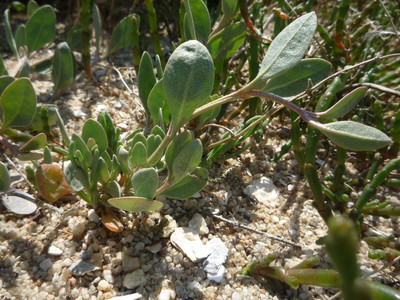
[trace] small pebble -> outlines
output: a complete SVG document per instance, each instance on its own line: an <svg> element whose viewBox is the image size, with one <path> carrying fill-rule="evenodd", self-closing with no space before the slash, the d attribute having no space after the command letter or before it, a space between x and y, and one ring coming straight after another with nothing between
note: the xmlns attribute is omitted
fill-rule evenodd
<svg viewBox="0 0 400 300"><path fill-rule="evenodd" d="M276 199L279 195L278 189L277 188L273 183L271 179L266 177L261 177L260 179L254 180L244 189L244 193L249 196L250 196L259 202L264 204L268 206L270 202Z"/></svg>
<svg viewBox="0 0 400 300"><path fill-rule="evenodd" d="M105 280L100 280L100 282L99 282L97 287L99 291L106 291L110 290L110 286L108 282Z"/></svg>
<svg viewBox="0 0 400 300"><path fill-rule="evenodd" d="M39 264L39 266L43 271L47 271L52 265L53 264L51 259L49 258L48 258L44 260Z"/></svg>
<svg viewBox="0 0 400 300"><path fill-rule="evenodd" d="M197 231L198 231L199 235L204 235L209 233L209 228L208 230L207 224L203 216L198 213L196 213L189 222L188 226L193 229Z"/></svg>
<svg viewBox="0 0 400 300"><path fill-rule="evenodd" d="M48 254L54 256L58 256L62 254L63 252L64 251L59 248L55 246L51 245L48 250Z"/></svg>
<svg viewBox="0 0 400 300"><path fill-rule="evenodd" d="M123 282L123 286L128 289L133 289L138 287L147 283L147 280L143 270L140 269L133 272L129 273L124 276Z"/></svg>
<svg viewBox="0 0 400 300"><path fill-rule="evenodd" d="M186 255L187 255L192 262L196 262L200 260L205 258L210 255L210 249L203 244L197 231L187 227L178 227L175 231L170 237L171 243Z"/></svg>

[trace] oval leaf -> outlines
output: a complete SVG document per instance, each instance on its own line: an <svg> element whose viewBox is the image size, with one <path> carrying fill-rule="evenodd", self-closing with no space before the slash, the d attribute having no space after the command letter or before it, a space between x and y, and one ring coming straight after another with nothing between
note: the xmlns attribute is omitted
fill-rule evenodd
<svg viewBox="0 0 400 300"><path fill-rule="evenodd" d="M310 79L313 85L314 85L325 79L329 75L332 65L328 62L322 59L313 58L311 59L303 59L293 67L270 79L263 90L264 92L268 92L286 98L293 97L303 92L307 89Z"/></svg>
<svg viewBox="0 0 400 300"><path fill-rule="evenodd" d="M345 96L341 99L334 105L326 111L324 112L318 113L318 116L321 117L335 119L341 117L345 115L353 109L362 98L368 89L369 88L363 87L361 87L354 90Z"/></svg>
<svg viewBox="0 0 400 300"><path fill-rule="evenodd" d="M2 129L8 127L21 127L28 126L32 121L34 117L36 110L36 95L33 86L29 79L25 78L20 78L11 83L7 87L2 94L0 98L0 103L2 110L3 115L2 122L3 120Z"/></svg>
<svg viewBox="0 0 400 300"><path fill-rule="evenodd" d="M391 144L391 139L387 135L375 128L359 123L351 121L341 121L325 124L318 123L311 120L310 124L317 128L337 145L345 149L356 151L372 151Z"/></svg>
<svg viewBox="0 0 400 300"><path fill-rule="evenodd" d="M5 75L0 77L0 96L1 96L4 90L15 80L12 76Z"/></svg>
<svg viewBox="0 0 400 300"><path fill-rule="evenodd" d="M146 162L147 158L147 150L145 146L142 142L137 142L137 144L136 142L131 150L130 149L129 155L129 159L132 166L134 168L138 166L142 165Z"/></svg>
<svg viewBox="0 0 400 300"><path fill-rule="evenodd" d="M59 165L53 164L43 164L37 168L36 173L36 180L40 194L48 201L52 203L56 201L65 195L74 193L74 191L68 184L64 176L63 170Z"/></svg>
<svg viewBox="0 0 400 300"><path fill-rule="evenodd" d="M184 178L178 182L168 189L162 192L162 194L168 197L177 199L184 200L192 196L203 189L207 183L208 175L208 171L204 168L198 167L193 171L191 175Z"/></svg>
<svg viewBox="0 0 400 300"><path fill-rule="evenodd" d="M175 136L171 143L168 145L165 156L165 160L169 171L172 172L172 166L175 159L178 155L181 150L185 146L194 138L194 136L193 132L189 131L185 131L179 134L180 135Z"/></svg>
<svg viewBox="0 0 400 300"><path fill-rule="evenodd" d="M189 39L188 37L195 38L191 36L190 27L190 23L193 22L195 34L196 39L204 43L207 41L211 31L211 22L208 10L206 4L201 0L189 0L186 2L185 0L185 6L187 13L184 19L185 36ZM190 12L187 11L190 9Z"/></svg>
<svg viewBox="0 0 400 300"><path fill-rule="evenodd" d="M106 56L123 48L130 46L132 43L133 29L132 22L138 22L138 26L139 28L140 19L134 15L129 15L123 19L114 27Z"/></svg>
<svg viewBox="0 0 400 300"><path fill-rule="evenodd" d="M18 54L16 43L14 38L9 20L10 14L10 10L8 9L6 9L3 14L4 14L5 32L6 38L10 48L14 55L19 59L19 52Z"/></svg>
<svg viewBox="0 0 400 300"><path fill-rule="evenodd" d="M228 26L220 31L216 34L211 37L208 42L208 48L212 57L216 61L224 60L231 57L243 44L245 40L246 34L246 26L244 22L239 22Z"/></svg>
<svg viewBox="0 0 400 300"><path fill-rule="evenodd" d="M44 45L53 41L55 34L56 15L53 9L50 5L44 5L35 11L29 19L26 25L26 40L29 52L30 53L44 46Z"/></svg>
<svg viewBox="0 0 400 300"><path fill-rule="evenodd" d="M154 73L153 66L149 53L145 51L142 56L140 62L138 78L138 84L139 96L142 104L147 114L149 114L149 110L147 102L148 102L148 98L150 93L157 81Z"/></svg>
<svg viewBox="0 0 400 300"><path fill-rule="evenodd" d="M36 150L41 149L45 147L47 143L47 138L45 134L44 133L40 133L31 139L21 147L20 146L20 151L26 152L27 151Z"/></svg>
<svg viewBox="0 0 400 300"><path fill-rule="evenodd" d="M179 153L176 157L173 162L172 167L173 182L176 182L180 180L197 167L201 161L203 151L203 147L201 142L198 138L189 142Z"/></svg>
<svg viewBox="0 0 400 300"><path fill-rule="evenodd" d="M120 220L111 209L108 208L106 213L102 215L101 220L101 221L106 228L113 232L117 232L118 233L123 231L124 227L121 221Z"/></svg>
<svg viewBox="0 0 400 300"><path fill-rule="evenodd" d="M27 13L28 17L31 17L34 12L39 8L39 6L36 1L32 0L30 0L27 7Z"/></svg>
<svg viewBox="0 0 400 300"><path fill-rule="evenodd" d="M302 16L294 21L281 31L279 35L273 40L262 62L258 76L248 85L245 90L263 87L265 84L267 79L277 75L295 65L304 55L313 37L317 24L317 17L313 11Z"/></svg>
<svg viewBox="0 0 400 300"><path fill-rule="evenodd" d="M82 130L82 139L87 143L90 138L94 139L95 140L99 150L100 155L107 149L108 145L108 141L106 133L104 129L101 125L100 123L95 120L91 119L90 119L85 122L85 123Z"/></svg>
<svg viewBox="0 0 400 300"><path fill-rule="evenodd" d="M63 42L56 46L55 52L52 61L52 78L54 85L54 95L56 96L69 87L73 83L74 79L74 64L73 55L67 43Z"/></svg>
<svg viewBox="0 0 400 300"><path fill-rule="evenodd" d="M154 168L144 168L135 173L132 178L132 185L134 189L134 194L139 197L143 197L150 200L154 198L156 191L158 187L159 180L157 172Z"/></svg>
<svg viewBox="0 0 400 300"><path fill-rule="evenodd" d="M5 164L1 162L0 163L0 193L3 192L5 192L9 190L11 183L11 179L7 168Z"/></svg>
<svg viewBox="0 0 400 300"><path fill-rule="evenodd" d="M109 204L113 206L114 207L124 210L132 212L153 211L157 210L162 208L163 204L164 203L154 200L149 200L145 198L141 197L120 197L118 198L112 198L108 200Z"/></svg>
<svg viewBox="0 0 400 300"><path fill-rule="evenodd" d="M37 205L31 201L28 200L18 196L14 196L6 195L1 198L5 207L10 211L16 214L22 215L26 215L31 214L36 211L37 207ZM26 194L26 196L34 198L27 194ZM18 192L21 193L23 192Z"/></svg>
<svg viewBox="0 0 400 300"><path fill-rule="evenodd" d="M212 59L206 47L199 42L193 40L181 44L173 53L169 59L165 69L163 81L165 97L169 107L173 124L175 129L179 128L190 116L195 109L206 102L213 88L214 74L214 68Z"/></svg>
<svg viewBox="0 0 400 300"><path fill-rule="evenodd" d="M163 127L166 124L168 124L169 118L169 109L165 99L163 84L163 79L160 79L154 86L149 94L147 103L148 107L153 123Z"/></svg>

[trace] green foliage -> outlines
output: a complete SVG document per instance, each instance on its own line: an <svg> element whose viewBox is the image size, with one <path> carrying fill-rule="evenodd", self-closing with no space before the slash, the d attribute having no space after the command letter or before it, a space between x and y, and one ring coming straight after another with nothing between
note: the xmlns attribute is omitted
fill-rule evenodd
<svg viewBox="0 0 400 300"><path fill-rule="evenodd" d="M244 22L238 22L228 26L220 31L209 39L207 44L211 55L214 61L219 61L224 60L231 57L243 44L245 40L246 34L246 27Z"/></svg>
<svg viewBox="0 0 400 300"><path fill-rule="evenodd" d="M203 43L207 41L211 31L211 23L209 14L206 4L201 0L185 0L184 2L185 4L186 14L184 18L184 22L185 34L186 40L198 40Z"/></svg>
<svg viewBox="0 0 400 300"><path fill-rule="evenodd" d="M106 56L107 56L115 52L132 44L133 28L132 24L134 21L138 22L138 27L140 23L140 19L134 17L134 15L129 15L122 20L117 24L113 30L108 48Z"/></svg>
<svg viewBox="0 0 400 300"><path fill-rule="evenodd" d="M264 92L268 92L285 98L291 98L305 91L309 85L310 81L313 85L317 84L323 80L329 75L331 68L331 64L325 60L312 58L314 59L303 59L291 68L274 77L269 80L263 90Z"/></svg>
<svg viewBox="0 0 400 300"><path fill-rule="evenodd" d="M337 145L346 149L357 151L364 151L375 150L387 146L391 143L391 139L387 135L375 128L359 123L351 121L341 121L325 124L310 123L317 128Z"/></svg>
<svg viewBox="0 0 400 300"><path fill-rule="evenodd" d="M11 180L9 175L8 170L5 164L1 162L0 163L0 193L3 192L5 192L9 190L11 184Z"/></svg>
<svg viewBox="0 0 400 300"><path fill-rule="evenodd" d="M390 176L400 165L398 154L400 145L398 104L386 95L398 96L398 55L388 53L397 47L389 33L377 32L365 34L370 25L362 20L371 20L384 30L389 23L383 10L371 2L361 13L347 1L327 7L319 5L331 13L331 20L317 23L316 13L310 11L312 2L294 1L290 10L284 0L273 7L275 13L265 25L265 14L270 14L260 1L223 0L215 11L210 11L203 0L183 0L179 18L169 21L161 9L150 0L145 2L146 8L124 18L114 27L105 57L132 45L140 99L146 112L146 126L123 135L106 112L85 122L81 133L68 136L61 117L54 107L46 106L36 107L36 96L31 82L26 77L42 67L30 64L35 61L34 53L54 40L56 17L53 8L30 1L27 7L27 23L19 25L13 35L7 9L4 13L5 36L18 63L11 77L0 58L0 82L1 140L18 158L35 160L33 166L27 168L28 178L46 201L53 202L72 192L102 213L102 223L112 231L119 232L124 228L114 211L120 209L133 212L152 211L162 209L163 203L153 199L161 195L183 200L202 190L207 185L209 164L238 156L249 148L253 139L261 141L266 126L277 114L283 121L287 117L286 110L272 109L271 101L290 109L291 137L280 157L293 147L300 168L308 179L317 210L329 226L329 235L325 239L328 252L337 271L310 269L317 263L309 261L290 269L270 266L275 256L249 266L245 273L279 279L296 289L301 283L341 289L346 299L367 298L366 290L376 299L399 294L386 286L361 280L356 255L364 215L399 216L399 206L386 201L382 202L371 199L381 185L398 184ZM80 50L85 71L90 75L90 19L93 23L97 57L99 52L102 25L99 8L84 0L79 22L68 35L68 44L62 41L55 46L51 62L55 96L69 89L74 79L76 68L72 50ZM345 161L349 155L358 155L369 168L364 185L350 182L346 175ZM335 168L331 179L322 180L315 164L316 153L325 150ZM166 64L159 36L161 27L157 23L157 16L162 18L174 49ZM399 254L388 241L370 254L375 258L390 259ZM11 185L6 165L0 162L0 192L6 192ZM67 161L64 170L52 163L51 156L55 151ZM272 24L276 35L271 42L260 30ZM350 190L360 190L353 209L349 210ZM57 123L62 135L62 142L53 136L51 128ZM330 218L337 212L351 217ZM177 28L181 28L181 37L175 36ZM375 57L378 50L384 57ZM334 143L325 143L324 136ZM150 53L156 57L154 65ZM162 42L167 50L170 44ZM258 57L264 57L259 66ZM374 57L365 63L365 57ZM303 120L311 126L302 126ZM345 151L363 151L357 154ZM317 27L319 36L313 35ZM349 120L335 120L344 117Z"/></svg>
<svg viewBox="0 0 400 300"><path fill-rule="evenodd" d="M262 88L265 86L266 80L281 73L298 63L305 53L313 37L317 24L317 18L315 13L311 12L297 19L286 27L273 41L262 61L258 75L252 82L247 85L246 89Z"/></svg>
<svg viewBox="0 0 400 300"><path fill-rule="evenodd" d="M73 84L74 80L74 60L73 55L67 43L63 42L56 46L55 52L52 61L52 78L54 85L54 95L56 96L67 89Z"/></svg>
<svg viewBox="0 0 400 300"><path fill-rule="evenodd" d="M140 63L138 76L139 84L138 88L139 90L139 96L142 104L147 114L149 114L148 99L150 93L157 81L153 69L153 65L149 53L145 51L142 56Z"/></svg>
<svg viewBox="0 0 400 300"><path fill-rule="evenodd" d="M35 10L32 14L28 20L26 24L26 43L28 48L29 54L36 50L53 41L55 34L55 29L56 17L55 13L53 9L50 5L45 5Z"/></svg>
<svg viewBox="0 0 400 300"><path fill-rule="evenodd" d="M34 117L36 109L36 95L33 87L29 79L25 78L21 78L15 80L7 86L0 97L0 105L2 113L2 118L1 131L8 127L21 127L29 125L32 121Z"/></svg>
<svg viewBox="0 0 400 300"><path fill-rule="evenodd" d="M196 108L205 103L212 90L214 75L214 69L212 59L206 48L199 41L189 41L180 45L171 56L166 66L163 79L164 93L166 101L168 104L174 129L177 130L183 123L187 121Z"/></svg>

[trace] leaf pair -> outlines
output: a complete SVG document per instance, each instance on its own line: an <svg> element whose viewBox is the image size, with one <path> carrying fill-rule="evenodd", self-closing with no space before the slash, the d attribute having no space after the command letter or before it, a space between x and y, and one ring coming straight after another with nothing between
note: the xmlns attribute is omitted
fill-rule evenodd
<svg viewBox="0 0 400 300"><path fill-rule="evenodd" d="M9 9L5 10L4 15L7 41L11 49L17 58L19 57L20 48L26 46L29 54L41 48L45 45L52 42L55 36L55 32L56 16L54 10L50 5L46 5L39 7L36 2L30 1L28 5L28 16L29 18L26 24L18 27L14 37L12 33L9 18Z"/></svg>

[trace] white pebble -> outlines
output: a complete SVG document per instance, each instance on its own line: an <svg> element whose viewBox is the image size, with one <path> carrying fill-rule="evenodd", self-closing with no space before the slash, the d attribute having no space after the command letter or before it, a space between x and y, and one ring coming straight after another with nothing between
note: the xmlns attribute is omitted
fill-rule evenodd
<svg viewBox="0 0 400 300"><path fill-rule="evenodd" d="M193 229L197 231L200 235L204 235L209 233L209 228L208 230L207 224L203 216L198 213L196 213L189 222L188 226Z"/></svg>
<svg viewBox="0 0 400 300"><path fill-rule="evenodd" d="M54 256L58 256L62 254L63 252L64 251L59 248L55 246L51 245L48 249L48 254Z"/></svg>

